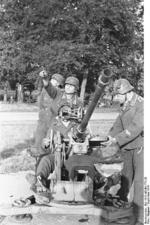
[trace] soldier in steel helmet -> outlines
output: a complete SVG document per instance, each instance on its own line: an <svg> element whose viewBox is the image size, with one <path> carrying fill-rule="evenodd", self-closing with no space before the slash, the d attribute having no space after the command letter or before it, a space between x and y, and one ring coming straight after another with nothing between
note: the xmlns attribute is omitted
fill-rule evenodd
<svg viewBox="0 0 150 225"><path fill-rule="evenodd" d="M143 161L143 131L144 127L143 114L143 98L134 92L134 87L130 84L128 80L122 78L115 81L114 84L114 101L118 101L121 106L121 112L110 130L109 135L108 145L114 143L118 144L120 148L123 155L124 161L124 166L122 178L122 187L118 193L122 198L123 200L127 201L127 197L129 193L131 186L134 180L134 194L133 198L135 213L137 220L136 225L140 225L144 224L143 221Z"/></svg>
<svg viewBox="0 0 150 225"><path fill-rule="evenodd" d="M38 99L39 107L39 118L36 131L35 134L35 142L34 146L31 150L31 152L33 155L46 153L45 152L43 148L43 140L46 136L48 129L50 128L53 117L54 116L50 108L52 103L52 99L48 94L44 87L43 87L41 91ZM53 74L50 81L53 86L57 88L63 88L64 84L64 77L60 74L56 73L54 74ZM46 70L42 70L39 74L43 74L47 75L47 74Z"/></svg>
<svg viewBox="0 0 150 225"><path fill-rule="evenodd" d="M82 105L81 101L79 101L77 94L77 92L79 88L79 81L76 77L70 76L66 79L65 84L65 90L59 91L57 89L57 93L55 97L54 95L52 106L51 104L51 111L55 116L53 117L52 128L51 126L47 133L46 138L43 139L43 145L42 143L43 148L48 148L50 145L50 140L51 130L55 131L59 130L64 137L68 135L68 131L70 128L70 126L73 126L73 123L70 124L67 129L65 127L59 119L53 118L61 114L62 116L62 112L67 111L67 109L70 105L71 108L74 108L75 106L76 110L79 106L81 109L81 115L82 113ZM50 93L52 97L55 92L55 89L52 90L52 86L51 89Z"/></svg>
<svg viewBox="0 0 150 225"><path fill-rule="evenodd" d="M51 104L50 109L54 116L51 127L55 134L58 130L62 136L65 138L68 137L68 134L71 129L78 124L80 119L82 119L83 105L79 98L77 94L79 89L79 80L75 77L71 76L67 78L65 82L65 86L64 90L56 88L47 80L47 76L44 75L46 74L40 74L41 77L43 81L44 86L49 96L53 99ZM47 186L47 180L49 176L54 170L54 154L46 154L48 155L42 157L38 163L36 171L36 175L35 179L36 183L36 187L38 187L39 183L42 184L42 188ZM74 110L80 111L80 112L76 119L76 113L75 115ZM64 123L69 123L69 125L65 127ZM71 112L71 114L67 114Z"/></svg>

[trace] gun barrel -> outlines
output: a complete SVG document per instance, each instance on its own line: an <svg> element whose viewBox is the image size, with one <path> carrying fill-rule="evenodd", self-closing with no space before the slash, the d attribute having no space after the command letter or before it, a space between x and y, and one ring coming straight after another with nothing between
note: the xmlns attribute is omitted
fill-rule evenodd
<svg viewBox="0 0 150 225"><path fill-rule="evenodd" d="M94 96L90 104L89 105L85 115L81 123L78 128L78 131L81 133L83 133L85 130L93 112L98 102L98 101L102 94L105 87L108 83L111 76L111 71L107 69L105 69L104 71L103 69L103 73L99 76L98 84L95 91Z"/></svg>

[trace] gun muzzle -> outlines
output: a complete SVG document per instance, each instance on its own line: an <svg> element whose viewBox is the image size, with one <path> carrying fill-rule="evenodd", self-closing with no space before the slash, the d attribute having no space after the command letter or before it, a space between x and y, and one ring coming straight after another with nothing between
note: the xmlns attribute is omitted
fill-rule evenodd
<svg viewBox="0 0 150 225"><path fill-rule="evenodd" d="M104 69L106 70L103 70L98 79L98 83L92 100L89 105L85 115L81 123L78 128L76 133L76 137L81 137L81 136L84 132L86 129L88 123L95 108L97 104L99 99L101 96L106 85L108 85L110 77L111 77L111 71L108 69Z"/></svg>

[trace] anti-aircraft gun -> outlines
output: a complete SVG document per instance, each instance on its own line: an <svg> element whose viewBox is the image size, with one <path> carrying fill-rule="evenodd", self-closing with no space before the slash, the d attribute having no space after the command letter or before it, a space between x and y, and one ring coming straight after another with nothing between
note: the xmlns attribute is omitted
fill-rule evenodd
<svg viewBox="0 0 150 225"><path fill-rule="evenodd" d="M78 113L80 112L79 108L76 113L72 113L71 114L72 110L68 108L68 111L66 105L62 107L65 107L64 110L59 110L62 118L62 120L64 116L68 116L71 120L72 119L74 114L74 120L76 116L76 120L77 118L80 123L79 125L74 127L69 135L69 141L67 153L67 157L68 157L74 154L87 154L89 147L90 134L89 133L88 134L86 129L89 121L94 110L97 104L99 99L102 94L105 87L108 84L111 74L110 70L106 69L107 70L103 70L103 71L99 77L98 84L95 91L93 99L89 105L87 110L84 116L83 117L83 113ZM59 131L58 133L57 131L57 146L55 149L55 169L57 180L61 180L61 167L62 161L61 163L62 153L62 142ZM63 152L66 153L66 151Z"/></svg>
<svg viewBox="0 0 150 225"><path fill-rule="evenodd" d="M85 156L89 157L92 152L94 157L99 157L99 163L94 165L97 173L101 173L98 183L103 183L103 191L102 196L106 195L111 187L115 185L115 190L110 190L110 195L112 191L117 192L118 184L117 185L118 178L123 167L123 164L120 158L117 159L116 168L113 167L111 163L113 158L109 156L115 155L117 152L116 148L108 151L101 151L102 143L107 140L93 139L92 134L88 132L88 123L97 104L99 99L103 92L106 85L108 85L111 74L111 70L105 69L101 74L98 80L98 84L97 84L93 99L89 105L84 116L82 120L80 119L80 123L72 129L67 138L62 138L59 131L56 132L54 152L55 156L55 168L54 173L50 174L51 184L51 191L56 194L53 195L54 200L61 201L70 201L89 202L93 201L93 180L90 179L88 175L89 173L88 168L80 163L77 162L77 168L78 168L75 172L78 177L69 180L68 174L63 171L67 171L65 167L67 161L69 161L70 157L81 158ZM94 156L95 154L94 150L98 150L98 155ZM80 118L81 113L76 113ZM61 115L67 115L67 112L66 112ZM75 193L68 194L72 191ZM80 179L84 177L84 181ZM88 176L88 182L86 181ZM103 177L102 173L105 174ZM106 162L107 164L103 163Z"/></svg>

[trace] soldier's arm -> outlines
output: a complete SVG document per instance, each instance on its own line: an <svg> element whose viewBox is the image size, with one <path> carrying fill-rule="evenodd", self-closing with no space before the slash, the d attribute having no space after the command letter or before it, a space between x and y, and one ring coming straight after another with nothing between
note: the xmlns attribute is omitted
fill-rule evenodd
<svg viewBox="0 0 150 225"><path fill-rule="evenodd" d="M135 116L129 126L123 131L117 134L115 137L116 140L120 147L121 146L122 146L132 141L139 136L142 132L144 128L144 121L143 117L144 117L143 109L143 105L140 105L142 106L138 108L136 112Z"/></svg>
<svg viewBox="0 0 150 225"><path fill-rule="evenodd" d="M56 95L57 95L58 89L51 84L51 82L49 82L48 85L45 86L44 84L44 86L48 94L51 98L55 99Z"/></svg>
<svg viewBox="0 0 150 225"><path fill-rule="evenodd" d="M119 133L123 130L122 123L120 117L120 116L119 114L115 121L113 125L109 131L108 135L112 137L113 137Z"/></svg>
<svg viewBox="0 0 150 225"><path fill-rule="evenodd" d="M46 71L44 70L42 71L41 71L39 75L42 80L44 87L46 90L49 96L54 99L56 97L57 93L57 88L54 87L48 79L48 76Z"/></svg>
<svg viewBox="0 0 150 225"><path fill-rule="evenodd" d="M46 137L46 138L50 139L52 130L52 128L50 127L47 132Z"/></svg>

